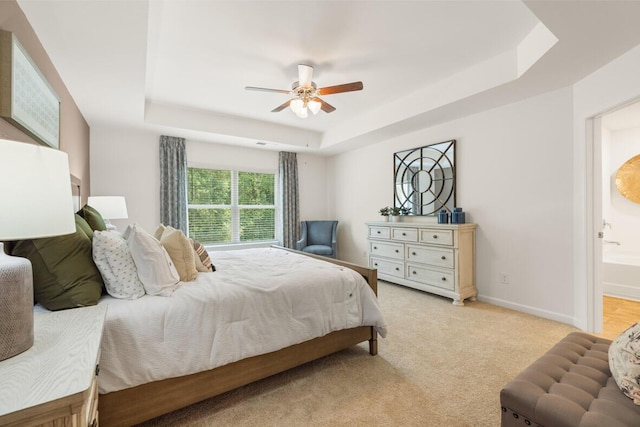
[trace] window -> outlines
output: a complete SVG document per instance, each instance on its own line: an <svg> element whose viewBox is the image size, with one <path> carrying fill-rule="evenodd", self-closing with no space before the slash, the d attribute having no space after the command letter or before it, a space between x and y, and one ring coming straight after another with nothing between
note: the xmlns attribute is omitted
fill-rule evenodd
<svg viewBox="0 0 640 427"><path fill-rule="evenodd" d="M263 173L210 169L189 167L188 172L188 189L187 193L189 236L206 244L243 243L275 240L276 220L275 194L276 182L276 175L272 173Z"/></svg>

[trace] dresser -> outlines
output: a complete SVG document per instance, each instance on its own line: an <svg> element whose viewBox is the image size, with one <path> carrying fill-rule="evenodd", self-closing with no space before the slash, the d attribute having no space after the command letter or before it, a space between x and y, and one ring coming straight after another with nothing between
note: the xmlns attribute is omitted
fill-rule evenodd
<svg viewBox="0 0 640 427"><path fill-rule="evenodd" d="M36 307L34 315L34 344L32 348L18 355L0 362L0 426L61 426L68 427L98 426L97 405L98 401L97 380L99 353L106 310L105 306L93 306L53 312L49 312Z"/></svg>
<svg viewBox="0 0 640 427"><path fill-rule="evenodd" d="M452 304L462 306L465 299L475 300L477 293L475 282L475 224L447 224L404 222L367 222L369 268L376 268L380 279L454 299Z"/></svg>

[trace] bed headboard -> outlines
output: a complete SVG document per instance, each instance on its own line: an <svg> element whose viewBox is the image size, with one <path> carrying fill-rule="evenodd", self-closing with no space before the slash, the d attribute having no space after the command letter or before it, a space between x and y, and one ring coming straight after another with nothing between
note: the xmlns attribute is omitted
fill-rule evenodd
<svg viewBox="0 0 640 427"><path fill-rule="evenodd" d="M79 178L73 175L70 175L72 195L73 200L74 212L78 211L82 205L81 182Z"/></svg>

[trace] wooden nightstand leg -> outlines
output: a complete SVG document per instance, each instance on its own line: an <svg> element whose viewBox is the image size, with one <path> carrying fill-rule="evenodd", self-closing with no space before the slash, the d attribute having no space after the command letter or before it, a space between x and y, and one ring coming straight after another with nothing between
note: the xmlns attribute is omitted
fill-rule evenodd
<svg viewBox="0 0 640 427"><path fill-rule="evenodd" d="M378 351L377 344L377 332L372 326L372 337L369 341L369 351L370 355L374 356L377 355Z"/></svg>

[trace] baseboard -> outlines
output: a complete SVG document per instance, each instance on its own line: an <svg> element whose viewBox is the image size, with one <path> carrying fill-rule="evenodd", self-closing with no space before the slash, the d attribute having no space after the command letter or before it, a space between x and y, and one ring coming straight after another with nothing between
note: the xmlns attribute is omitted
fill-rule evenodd
<svg viewBox="0 0 640 427"><path fill-rule="evenodd" d="M640 289L636 286L631 286L613 283L607 282L603 282L603 294L609 296L619 298L632 300L636 301L640 301Z"/></svg>
<svg viewBox="0 0 640 427"><path fill-rule="evenodd" d="M575 326L575 320L573 317L563 314L541 309L496 298L478 295L478 300L498 306L522 312L544 318Z"/></svg>

